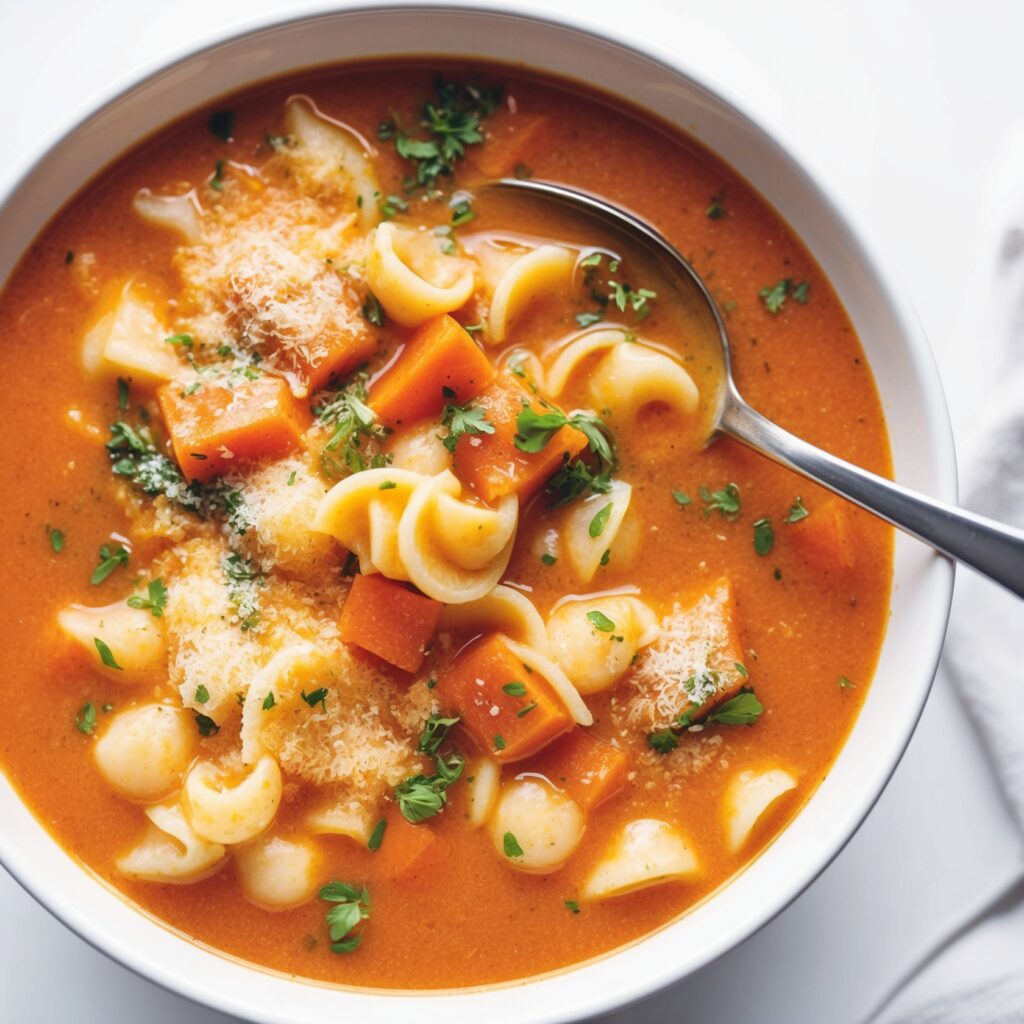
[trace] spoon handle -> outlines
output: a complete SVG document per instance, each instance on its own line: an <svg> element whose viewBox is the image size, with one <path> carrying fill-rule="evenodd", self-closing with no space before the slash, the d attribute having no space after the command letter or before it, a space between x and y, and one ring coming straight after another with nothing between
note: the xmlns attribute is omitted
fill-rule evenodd
<svg viewBox="0 0 1024 1024"><path fill-rule="evenodd" d="M1024 532L924 496L836 457L804 441L771 422L733 394L728 400L720 422L720 430L761 453L839 494L940 551L1003 585L1018 596L1024 597Z"/></svg>

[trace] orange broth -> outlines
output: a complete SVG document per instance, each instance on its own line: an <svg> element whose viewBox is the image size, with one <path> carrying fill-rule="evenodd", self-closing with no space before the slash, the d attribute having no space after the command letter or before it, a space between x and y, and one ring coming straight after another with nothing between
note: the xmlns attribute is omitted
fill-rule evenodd
<svg viewBox="0 0 1024 1024"><path fill-rule="evenodd" d="M123 704L131 693L89 669L56 629L55 614L69 602L104 603L127 593L133 568L90 587L98 547L132 528L112 496L106 426L120 416L111 382L84 379L77 353L94 299L85 283L141 273L171 298L179 285L170 262L175 240L132 214L131 199L142 186L160 192L206 182L220 158L259 167L289 95L308 93L324 112L376 141L378 124L397 114L410 123L432 80L422 64L334 69L265 85L216 104L235 111L234 139L226 144L206 129L210 107L159 133L108 168L61 211L28 249L1 298L0 401L3 407L0 518L8 549L7 581L0 595L6 655L0 693L5 710L0 766L60 846L146 911L211 948L288 974L348 985L411 989L500 983L562 968L615 949L668 923L725 883L778 834L827 773L854 722L872 676L887 621L892 547L889 528L855 511L856 561L848 571L822 569L792 544L784 513L800 495L812 517L825 492L727 440L701 448L698 428L652 411L635 421L609 416L642 531L638 554L626 565L610 561L588 586L577 583L565 561L541 563L547 508L539 499L525 509L507 578L527 591L543 616L565 595L637 585L653 606L668 610L679 596L726 574L734 586L747 668L766 711L754 727L720 727L721 743L709 763L670 786L655 764L592 814L581 847L564 868L547 876L516 873L503 864L484 833L466 826L464 786L455 785L446 811L418 827L436 830L439 842L411 877L383 880L377 856L344 837L321 838L330 877L368 885L374 901L359 950L347 956L329 952L320 900L272 914L244 898L230 865L194 885L164 885L127 880L113 866L145 822L140 808L109 791L74 720L84 702ZM475 71L502 85L520 114L545 114L545 128L516 156L536 178L563 181L601 194L647 217L693 261L727 317L739 387L755 407L801 437L881 474L891 470L885 422L870 369L846 313L820 268L786 224L747 182L691 139L591 91L552 79L494 68ZM669 817L682 827L703 862L702 877L568 910L600 854L623 821L645 815ZM736 772L768 761L790 765L800 784L739 854L725 852L720 821L721 794ZM496 232L603 243L596 233L524 200L480 194L473 203L478 218L457 233ZM712 346L688 331L686 316L661 282L651 316L641 324L644 338L679 354L706 398L717 382ZM573 331L585 296L540 301L519 322L510 344L540 353ZM743 507L736 521L702 513L699 488L715 489L736 483ZM808 299L769 313L758 292L783 278L809 282ZM384 141L376 143L382 190L399 193L408 167ZM612 691L589 698L597 736L613 739ZM775 526L775 547L764 557L754 551L751 522L767 514ZM296 828L309 798L301 793L282 804L277 829ZM558 401L566 409L587 405L583 374ZM424 204L417 217L445 222L445 204ZM383 332L388 353L408 335L389 325ZM53 551L47 532L56 527L67 535L63 551ZM685 508L672 497L674 488L693 498ZM726 215L707 216L713 201Z"/></svg>

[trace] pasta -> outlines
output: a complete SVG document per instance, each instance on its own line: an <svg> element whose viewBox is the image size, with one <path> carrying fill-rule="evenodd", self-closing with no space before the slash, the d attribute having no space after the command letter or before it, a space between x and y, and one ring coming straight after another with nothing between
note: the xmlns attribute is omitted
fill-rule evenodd
<svg viewBox="0 0 1024 1024"><path fill-rule="evenodd" d="M575 802L545 782L529 778L514 781L504 787L491 820L490 831L496 850L514 867L524 872L544 874L560 869L579 845L585 830L585 817ZM508 836L513 837L519 852L509 843Z"/></svg>
<svg viewBox="0 0 1024 1024"><path fill-rule="evenodd" d="M640 343L625 343L615 347L595 368L589 380L589 393L596 408L634 415L645 406L660 403L684 415L691 415L696 411L699 399L697 388L687 371L675 360Z"/></svg>
<svg viewBox="0 0 1024 1024"><path fill-rule="evenodd" d="M198 243L202 236L202 211L194 188L181 195L156 195L147 188L138 190L131 205L135 213L150 224L177 234L184 243L190 245Z"/></svg>
<svg viewBox="0 0 1024 1024"><path fill-rule="evenodd" d="M323 858L318 848L310 841L295 841L276 836L265 836L240 846L234 851L233 860L242 890L251 901L266 909L281 910L301 905L313 896L319 884Z"/></svg>
<svg viewBox="0 0 1024 1024"><path fill-rule="evenodd" d="M468 803L468 815L471 826L478 828L483 827L492 815L500 794L500 768L497 763L487 757L480 757L467 766L467 784L469 788Z"/></svg>
<svg viewBox="0 0 1024 1024"><path fill-rule="evenodd" d="M758 823L776 801L796 787L797 782L791 773L780 767L758 771L749 770L740 773L732 780L723 798L723 809L728 847L734 854L742 848Z"/></svg>
<svg viewBox="0 0 1024 1024"><path fill-rule="evenodd" d="M615 684L633 665L638 651L655 641L660 633L655 613L639 598L628 596L603 596L576 600L562 604L551 615L547 624L547 633L552 659L573 682L577 691L584 695L600 692ZM611 625L611 629L599 630L588 616L596 608Z"/></svg>
<svg viewBox="0 0 1024 1024"><path fill-rule="evenodd" d="M565 514L562 537L565 552L579 580L589 584L604 561L616 556L615 543L625 520L632 496L632 486L625 481L614 480L606 493L595 493L572 506Z"/></svg>
<svg viewBox="0 0 1024 1024"><path fill-rule="evenodd" d="M166 667L167 647L162 622L144 610L132 608L122 602L94 608L73 605L60 611L57 617L58 627L84 651L92 667L106 677L126 685L134 685L158 680Z"/></svg>
<svg viewBox="0 0 1024 1024"><path fill-rule="evenodd" d="M542 654L548 654L548 641L543 620L528 597L516 589L503 585L499 585L479 599L467 603L447 605L442 613L441 629L466 633L470 631L478 633L494 630L507 636Z"/></svg>
<svg viewBox="0 0 1024 1024"><path fill-rule="evenodd" d="M360 227L366 231L377 223L380 216L377 198L380 194L380 187L371 159L372 147L349 128L325 116L307 96L295 96L286 103L284 122L285 130L297 145L284 150L288 159L315 187L334 189L340 173L346 184L352 208L356 209Z"/></svg>
<svg viewBox="0 0 1024 1024"><path fill-rule="evenodd" d="M94 747L94 756L100 772L109 785L124 797L141 802L150 802L162 799L178 788L197 748L198 738L194 723L182 708L167 704L144 704L116 713Z"/></svg>
<svg viewBox="0 0 1024 1024"><path fill-rule="evenodd" d="M538 673L550 684L576 723L583 726L593 725L593 714L581 697L573 683L558 666L545 655L538 651L523 644L508 639L507 646L527 669Z"/></svg>
<svg viewBox="0 0 1024 1024"><path fill-rule="evenodd" d="M545 390L554 397L560 396L569 383L570 379L590 356L607 350L626 342L626 332L620 329L610 328L602 328L585 332L575 337L561 349L543 377Z"/></svg>
<svg viewBox="0 0 1024 1024"><path fill-rule="evenodd" d="M474 277L471 267L462 263L449 267L432 258L421 271L412 265L419 262L414 259L416 234L401 230L392 223L386 222L379 225L371 239L366 269L368 284L389 317L405 327L415 327L435 316L455 310L464 305L473 293Z"/></svg>
<svg viewBox="0 0 1024 1024"><path fill-rule="evenodd" d="M675 881L692 879L698 874L699 866L697 858L688 842L669 823L656 819L638 819L628 823L613 842L585 884L582 895L588 899L595 900L621 896L640 889Z"/></svg>
<svg viewBox="0 0 1024 1024"><path fill-rule="evenodd" d="M546 292L568 288L575 265L575 254L567 248L553 245L542 245L520 257L505 270L498 282L491 299L486 340L496 345L506 340L513 322L527 305Z"/></svg>
<svg viewBox="0 0 1024 1024"><path fill-rule="evenodd" d="M481 598L493 589L503 574L510 558L518 520L518 500L512 494L501 499L496 510L461 499L462 484L447 470L437 476L423 479L411 496L399 524L398 543L401 560L410 580L427 596L449 604L461 604Z"/></svg>
<svg viewBox="0 0 1024 1024"><path fill-rule="evenodd" d="M262 756L242 779L233 782L208 761L198 761L186 777L183 789L190 822L197 835L206 841L228 845L245 842L260 834L269 826L277 812L282 793L282 777L277 763L271 756Z"/></svg>
<svg viewBox="0 0 1024 1024"><path fill-rule="evenodd" d="M103 374L109 376L128 375L145 384L161 383L174 377L182 369L174 348L166 342L169 332L161 323L151 302L146 299L137 285L130 281L120 286L107 289L99 304L100 313L82 340L82 364L88 374L96 376Z"/></svg>
<svg viewBox="0 0 1024 1024"><path fill-rule="evenodd" d="M198 836L190 824L179 802L158 804L146 808L145 813L149 821L141 838L131 850L117 858L116 866L126 876L141 880L161 883L180 884L198 881L216 871L226 857L225 847L219 843L207 841Z"/></svg>
<svg viewBox="0 0 1024 1024"><path fill-rule="evenodd" d="M428 422L405 430L395 436L388 446L388 451L393 460L392 465L396 468L410 471L427 476L435 476L447 469L451 469L452 455L445 447L440 434L438 424L432 422Z"/></svg>

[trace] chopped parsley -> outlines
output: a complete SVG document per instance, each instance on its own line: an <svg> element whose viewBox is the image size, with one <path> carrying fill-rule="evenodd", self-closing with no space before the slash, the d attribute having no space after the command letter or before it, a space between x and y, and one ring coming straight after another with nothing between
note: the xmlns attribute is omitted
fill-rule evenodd
<svg viewBox="0 0 1024 1024"><path fill-rule="evenodd" d="M378 327L383 327L385 321L385 317L382 305L373 293L368 292L366 300L361 309L363 317L372 325Z"/></svg>
<svg viewBox="0 0 1024 1024"><path fill-rule="evenodd" d="M226 580L229 599L234 606L243 632L247 632L259 626L261 615L259 593L259 588L264 585L264 579L257 569L252 559L246 558L235 551L224 556L221 561L221 570Z"/></svg>
<svg viewBox="0 0 1024 1024"><path fill-rule="evenodd" d="M516 714L517 719L525 717L537 708L537 702L532 702L520 709Z"/></svg>
<svg viewBox="0 0 1024 1024"><path fill-rule="evenodd" d="M838 680L838 685L840 689L851 689L856 688L856 684L851 681L847 676L841 675Z"/></svg>
<svg viewBox="0 0 1024 1024"><path fill-rule="evenodd" d="M120 671L123 671L122 667L118 664L113 653L110 648L103 640L98 637L94 637L94 643L99 654L102 664L107 667Z"/></svg>
<svg viewBox="0 0 1024 1024"><path fill-rule="evenodd" d="M216 161L214 174L209 180L209 184L212 189L216 191L222 191L224 182L223 173L225 162L222 158Z"/></svg>
<svg viewBox="0 0 1024 1024"><path fill-rule="evenodd" d="M564 905L572 914L580 914L580 909L578 903L570 899L564 900Z"/></svg>
<svg viewBox="0 0 1024 1024"><path fill-rule="evenodd" d="M65 544L65 535L63 531L57 528L50 528L48 531L49 542L54 553L61 553Z"/></svg>
<svg viewBox="0 0 1024 1024"><path fill-rule="evenodd" d="M582 312L575 315L574 319L580 328L586 328L602 321L604 317L602 313L592 312Z"/></svg>
<svg viewBox="0 0 1024 1024"><path fill-rule="evenodd" d="M770 553L774 545L774 531L770 519L765 516L753 522L753 544L756 554L763 557Z"/></svg>
<svg viewBox="0 0 1024 1024"><path fill-rule="evenodd" d="M615 623L599 610L593 610L586 613L586 617L594 628L601 632L612 633L615 629Z"/></svg>
<svg viewBox="0 0 1024 1024"><path fill-rule="evenodd" d="M95 705L90 701L84 704L78 711L75 718L75 725L77 730L86 735L92 735L95 729L97 716Z"/></svg>
<svg viewBox="0 0 1024 1024"><path fill-rule="evenodd" d="M119 567L127 564L130 556L129 550L122 544L114 548L104 544L99 550L99 563L90 576L90 584L94 586L99 585Z"/></svg>
<svg viewBox="0 0 1024 1024"><path fill-rule="evenodd" d="M470 403L462 406L449 402L444 408L441 424L449 430L443 440L444 446L449 452L454 452L460 437L495 433L495 428L487 419L483 409ZM445 389L447 397L454 397L454 392L447 394L452 389Z"/></svg>
<svg viewBox="0 0 1024 1024"><path fill-rule="evenodd" d="M515 836L511 831L506 831L503 837L503 848L506 858L510 858L523 857L524 851Z"/></svg>
<svg viewBox="0 0 1024 1024"><path fill-rule="evenodd" d="M387 826L387 821L384 819L380 819L375 826L371 834L367 843L368 848L371 852L375 852L380 849Z"/></svg>
<svg viewBox="0 0 1024 1024"><path fill-rule="evenodd" d="M810 512L804 507L801 496L798 496L793 504L788 510L784 519L785 524L792 524L800 521L808 516Z"/></svg>
<svg viewBox="0 0 1024 1024"><path fill-rule="evenodd" d="M677 489L673 489L672 494L673 498L680 507L686 507L692 503L692 498L686 493Z"/></svg>
<svg viewBox="0 0 1024 1024"><path fill-rule="evenodd" d="M513 681L502 685L503 692L510 696L517 697L524 697L527 692L527 687L521 682L517 681Z"/></svg>
<svg viewBox="0 0 1024 1024"><path fill-rule="evenodd" d="M409 203L400 196L393 194L378 197L378 204L383 220L391 220L397 213L407 211L409 207Z"/></svg>
<svg viewBox="0 0 1024 1024"><path fill-rule="evenodd" d="M463 199L456 203L451 208L452 214L451 221L452 227L458 227L475 219L477 215L468 200Z"/></svg>
<svg viewBox="0 0 1024 1024"><path fill-rule="evenodd" d="M224 142L231 142L234 126L234 112L229 110L218 110L211 113L207 123L209 131L215 136Z"/></svg>
<svg viewBox="0 0 1024 1024"><path fill-rule="evenodd" d="M154 617L162 617L167 601L167 590L161 578L150 580L147 586L147 597L135 594L131 595L127 600L128 606L136 609L149 610Z"/></svg>
<svg viewBox="0 0 1024 1024"><path fill-rule="evenodd" d="M606 526L613 509L613 503L609 502L598 511L591 520L588 529L589 536L595 539L601 536Z"/></svg>
<svg viewBox="0 0 1024 1024"><path fill-rule="evenodd" d="M130 391L130 380L122 377L117 377L118 408L122 412L127 411L129 405Z"/></svg>
<svg viewBox="0 0 1024 1024"><path fill-rule="evenodd" d="M742 725L749 726L754 724L763 712L764 708L752 689L743 689L739 694L719 706L715 711L708 715L705 721L731 726Z"/></svg>
<svg viewBox="0 0 1024 1024"><path fill-rule="evenodd" d="M453 178L457 162L462 160L468 146L482 143L485 139L480 129L481 121L493 112L501 98L501 89L490 89L448 82L438 75L433 84L434 95L422 105L418 122L421 138L397 129L393 122L385 122L378 126L378 137L386 141L393 139L398 155L414 164L415 176L408 184L407 191L417 187L437 189L440 178Z"/></svg>
<svg viewBox="0 0 1024 1024"><path fill-rule="evenodd" d="M557 556L545 551L540 557L540 559L544 565L549 566L554 565L557 561Z"/></svg>
<svg viewBox="0 0 1024 1024"><path fill-rule="evenodd" d="M665 755L678 747L678 742L675 734L671 728L661 730L650 733L647 737L648 746L661 755Z"/></svg>
<svg viewBox="0 0 1024 1024"><path fill-rule="evenodd" d="M301 698L310 708L314 708L318 705L320 705L322 712L326 714L326 698L329 692L328 688L324 687L320 687L307 694L304 689L301 692Z"/></svg>
<svg viewBox="0 0 1024 1024"><path fill-rule="evenodd" d="M175 346L190 349L194 347L194 339L192 335L185 333L177 333L164 338L165 343Z"/></svg>
<svg viewBox="0 0 1024 1024"><path fill-rule="evenodd" d="M580 327L586 327L603 319L608 306L612 305L622 312L631 311L638 322L650 316L657 293L651 289L634 286L630 283L613 277L606 277L603 286L598 277L604 258L608 258L608 274L615 274L619 271L621 264L619 259L608 253L595 251L583 258L578 266L584 270L583 283L597 307L596 311L577 314L576 320Z"/></svg>
<svg viewBox="0 0 1024 1024"><path fill-rule="evenodd" d="M359 889L342 882L334 881L321 888L318 894L321 900L333 904L326 913L326 921L331 942L331 952L344 955L357 949L361 941L361 934L355 931L362 921L369 918L371 909L370 895L365 886Z"/></svg>
<svg viewBox="0 0 1024 1024"><path fill-rule="evenodd" d="M723 205L724 197L721 193L711 197L710 204L706 210L706 217L713 220L723 219L727 214Z"/></svg>
<svg viewBox="0 0 1024 1024"><path fill-rule="evenodd" d="M763 301L768 312L774 315L778 313L784 305L788 296L792 297L795 302L802 304L807 304L809 297L809 282L803 281L794 285L792 279L786 278L778 281L773 285L766 286L759 291L759 296Z"/></svg>
<svg viewBox="0 0 1024 1024"><path fill-rule="evenodd" d="M219 725L210 717L197 711L194 716L198 731L202 737L207 738L217 734L220 730Z"/></svg>
<svg viewBox="0 0 1024 1024"><path fill-rule="evenodd" d="M446 806L448 788L455 783L462 774L465 762L463 756L456 751L451 751L446 754L440 752L447 738L450 728L460 720L456 717L448 718L433 713L427 720L418 742L417 751L434 759L435 774L428 776L421 773L403 780L395 788L395 795L401 814L411 823L416 824L439 814Z"/></svg>
<svg viewBox="0 0 1024 1024"><path fill-rule="evenodd" d="M273 709L276 705L276 700L273 691L270 691L264 699L262 703L262 710L267 711Z"/></svg>
<svg viewBox="0 0 1024 1024"><path fill-rule="evenodd" d="M320 457L321 468L328 477L338 477L372 468L382 468L389 463L390 457L380 454L378 449L388 433L377 421L376 415L366 404L367 393L365 372L356 375L345 387L324 400L312 410L323 425L333 428L332 435L325 444Z"/></svg>
<svg viewBox="0 0 1024 1024"><path fill-rule="evenodd" d="M729 482L723 489L712 492L702 485L699 490L700 498L704 504L703 515L707 518L713 511L718 511L727 519L731 519L738 515L740 510L740 492L737 484Z"/></svg>
<svg viewBox="0 0 1024 1024"><path fill-rule="evenodd" d="M74 251L69 249L65 254L64 261L65 265L70 265L74 260L75 256Z"/></svg>
<svg viewBox="0 0 1024 1024"><path fill-rule="evenodd" d="M588 491L595 493L607 493L611 486L611 473L618 463L617 454L603 421L593 413L579 410L568 416L551 404L544 401L546 412L540 413L525 403L517 418L514 446L527 454L542 451L561 428L568 425L582 432L587 438L590 462L582 458L570 459L567 453L563 453L562 465L548 480L545 491L553 498L555 507L571 502Z"/></svg>
<svg viewBox="0 0 1024 1024"><path fill-rule="evenodd" d="M506 742L504 738L501 734L495 734L493 738L493 745L495 750L500 751L504 750L506 747Z"/></svg>
<svg viewBox="0 0 1024 1024"><path fill-rule="evenodd" d="M210 696L208 689L204 684L200 684L196 687L194 699L197 704L205 704L209 702Z"/></svg>

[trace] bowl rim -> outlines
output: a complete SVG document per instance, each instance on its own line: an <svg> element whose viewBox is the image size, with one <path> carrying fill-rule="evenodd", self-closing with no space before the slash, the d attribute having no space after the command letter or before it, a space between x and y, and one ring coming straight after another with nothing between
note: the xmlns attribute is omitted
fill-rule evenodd
<svg viewBox="0 0 1024 1024"><path fill-rule="evenodd" d="M873 270L884 300L896 317L927 415L926 432L932 443L936 497L956 503L958 493L956 456L951 422L937 365L917 314L903 286L879 250L865 241L870 237L821 180L806 170L802 157L781 126L710 73L699 69L655 43L626 31L613 37L610 28L582 13L548 12L535 0L481 0L420 3L396 0L365 3L340 0L331 6L313 5L246 18L123 74L79 104L0 183L0 217L36 170L71 138L124 99L178 67L249 38L323 20L362 14L423 14L496 16L577 33L643 58L703 91L756 133L845 232L855 255ZM549 1024L582 1020L629 1005L703 969L766 926L806 890L846 847L878 800L898 766L920 718L935 678L951 607L955 564L939 555L929 569L931 611L930 633L916 637L922 651L931 653L922 659L918 695L871 795L846 813L830 842L819 843L818 868L797 879L730 928L730 937L712 946L688 969L667 968L645 979L641 989L628 994L590 991L584 1005L552 1007L543 1019ZM247 1019L290 1024L288 1009L260 1006L227 991L211 991L122 941L73 907L61 906L5 831L0 829L0 863L39 904L93 948L144 979L200 1004ZM90 174L49 213L44 225L87 184L123 156L124 149ZM497 989L504 994L550 975L514 981ZM380 991L337 988L338 997L376 994ZM392 989L386 996L413 998L433 993ZM435 994L458 997L460 990L441 990ZM76 860L76 867L91 875L90 868ZM297 66L285 74L302 74L304 66ZM570 973L584 965L574 965L558 973ZM166 121L152 131L155 135L171 122ZM523 1022L540 1020L535 1016L522 1016ZM247 88L240 84L226 94ZM239 960L248 969L261 969Z"/></svg>

